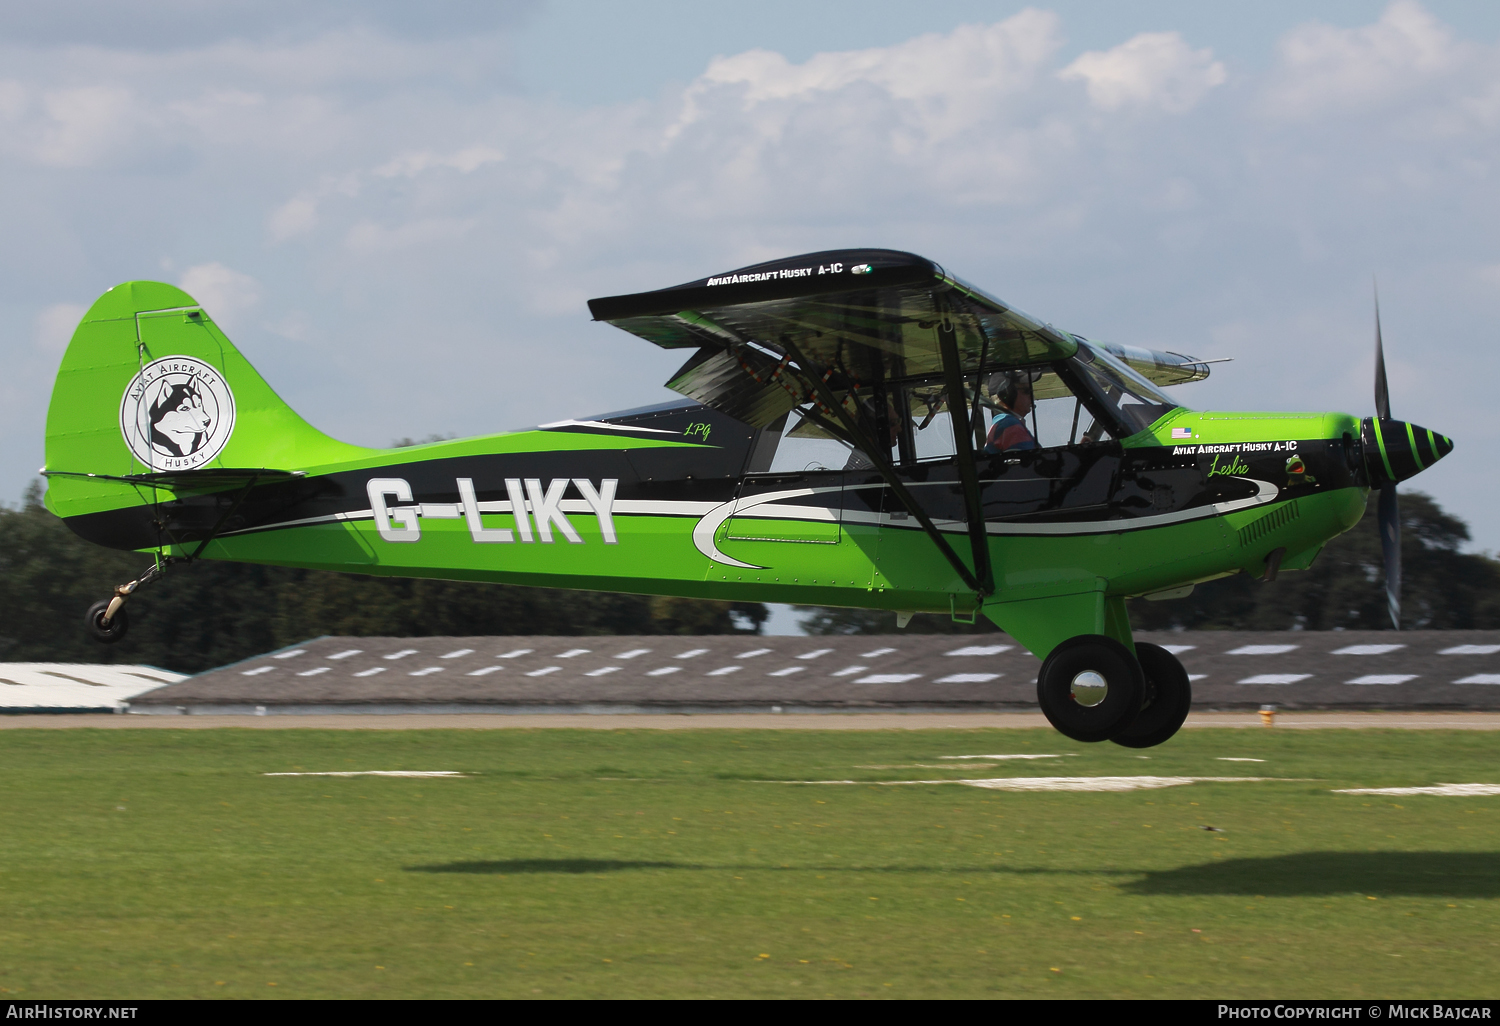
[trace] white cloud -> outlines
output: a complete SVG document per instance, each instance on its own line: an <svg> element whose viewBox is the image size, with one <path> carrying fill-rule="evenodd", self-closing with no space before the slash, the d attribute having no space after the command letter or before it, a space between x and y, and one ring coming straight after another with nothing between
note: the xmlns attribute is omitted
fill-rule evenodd
<svg viewBox="0 0 1500 1026"><path fill-rule="evenodd" d="M310 231L318 224L318 197L310 193L301 193L278 208L273 212L268 225L272 238L277 241L282 241Z"/></svg>
<svg viewBox="0 0 1500 1026"><path fill-rule="evenodd" d="M1084 81L1091 104L1104 111L1115 111L1123 108L1153 106L1172 113L1181 113L1191 109L1213 88L1227 81L1227 70L1222 62L1214 61L1211 49L1192 50L1178 32L1141 33L1111 50L1085 52L1059 73L1061 79Z"/></svg>
<svg viewBox="0 0 1500 1026"><path fill-rule="evenodd" d="M423 218L393 227L388 227L365 220L355 224L348 234L346 244L349 250L364 256L381 255L404 249L456 242L476 226L474 219L446 218Z"/></svg>
<svg viewBox="0 0 1500 1026"><path fill-rule="evenodd" d="M255 278L216 262L187 267L179 281L180 287L196 300L213 320L228 333L241 324L240 317L257 306L261 300L261 285Z"/></svg>
<svg viewBox="0 0 1500 1026"><path fill-rule="evenodd" d="M34 317L34 344L43 351L61 354L70 342L73 334L86 311L86 307L72 303L58 303L46 307Z"/></svg>
<svg viewBox="0 0 1500 1026"><path fill-rule="evenodd" d="M1279 43L1281 68L1268 94L1268 104L1277 115L1302 118L1328 110L1383 101L1419 89L1431 78L1456 72L1469 62L1473 48L1456 42L1450 31L1414 0L1393 0L1376 23L1348 30L1320 23L1308 23L1286 34Z"/></svg>
<svg viewBox="0 0 1500 1026"><path fill-rule="evenodd" d="M81 167L95 163L111 150L127 144L138 127L135 102L129 90L115 86L89 86L47 92L40 101L47 120L33 148L34 157L39 163L59 167Z"/></svg>
<svg viewBox="0 0 1500 1026"><path fill-rule="evenodd" d="M499 150L485 145L475 145L444 156L427 150L419 151L409 151L374 169L373 174L382 178L403 177L412 178L431 168L450 168L467 175L487 164L504 160L504 154Z"/></svg>

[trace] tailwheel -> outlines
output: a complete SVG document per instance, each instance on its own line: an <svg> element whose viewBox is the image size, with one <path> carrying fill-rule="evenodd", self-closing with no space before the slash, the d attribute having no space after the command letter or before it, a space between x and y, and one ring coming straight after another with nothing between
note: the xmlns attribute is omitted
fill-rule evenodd
<svg viewBox="0 0 1500 1026"><path fill-rule="evenodd" d="M98 601L88 609L85 618L86 630L93 639L101 643L110 644L120 641L128 632L128 617L122 603L115 599Z"/></svg>
<svg viewBox="0 0 1500 1026"><path fill-rule="evenodd" d="M1096 742L1112 739L1129 728L1141 709L1145 685L1141 666L1127 648L1118 641L1103 635L1082 635L1067 640L1054 649L1041 666L1037 682L1039 704L1051 724L1061 733L1077 741Z"/></svg>
<svg viewBox="0 0 1500 1026"><path fill-rule="evenodd" d="M1158 745L1171 738L1183 724L1191 707L1191 686L1187 672L1173 654L1154 644L1140 642L1136 644L1137 657L1144 674L1146 686L1143 705L1136 719L1125 730L1109 739L1120 745L1132 748L1146 748Z"/></svg>

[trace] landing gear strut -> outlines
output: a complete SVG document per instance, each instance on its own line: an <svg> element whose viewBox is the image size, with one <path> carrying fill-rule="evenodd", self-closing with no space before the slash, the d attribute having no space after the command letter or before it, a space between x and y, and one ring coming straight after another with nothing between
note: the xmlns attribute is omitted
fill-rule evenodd
<svg viewBox="0 0 1500 1026"><path fill-rule="evenodd" d="M154 564L137 579L115 588L113 598L94 603L85 614L85 628L93 639L104 644L113 644L123 639L128 631L129 620L124 607L126 600L142 586L148 584L164 574L166 567L177 560L169 557Z"/></svg>
<svg viewBox="0 0 1500 1026"><path fill-rule="evenodd" d="M1037 682L1039 704L1051 724L1064 735L1082 742L1098 742L1114 738L1129 728L1141 710L1146 685L1141 665L1122 643L1103 635L1082 635L1067 640L1055 648L1042 665Z"/></svg>

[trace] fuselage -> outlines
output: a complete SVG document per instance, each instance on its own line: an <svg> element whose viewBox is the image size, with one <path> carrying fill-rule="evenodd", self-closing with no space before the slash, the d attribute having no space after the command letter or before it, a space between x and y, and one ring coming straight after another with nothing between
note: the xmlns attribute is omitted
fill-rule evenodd
<svg viewBox="0 0 1500 1026"><path fill-rule="evenodd" d="M340 465L305 468L301 477L252 487L203 553L205 557L373 574L486 581L751 601L787 602L972 614L985 599L965 585L876 471L817 466L772 470L779 431L754 429L704 406L685 403L505 434L393 450ZM1344 414L1196 412L1177 407L1144 432L1122 439L980 455L976 461L997 600L1018 600L1095 587L1111 597L1160 593L1237 571L1262 574L1272 553L1285 570L1306 567L1329 539L1353 526L1362 514L1369 482L1363 471L1359 420ZM158 517L163 518L177 554L186 554L228 513L228 490L68 518L76 532L118 548L155 549ZM960 553L968 530L956 459L938 456L895 467L909 493Z"/></svg>

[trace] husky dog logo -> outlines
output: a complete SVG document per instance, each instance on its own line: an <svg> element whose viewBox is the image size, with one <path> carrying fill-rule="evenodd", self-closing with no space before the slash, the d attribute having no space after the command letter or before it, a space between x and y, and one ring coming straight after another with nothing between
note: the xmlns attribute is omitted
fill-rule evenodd
<svg viewBox="0 0 1500 1026"><path fill-rule="evenodd" d="M219 455L232 434L235 417L234 397L218 370L203 361L181 356L160 358L144 366L125 391L121 404L120 425L126 444L140 462L155 471L193 469L205 465Z"/></svg>

